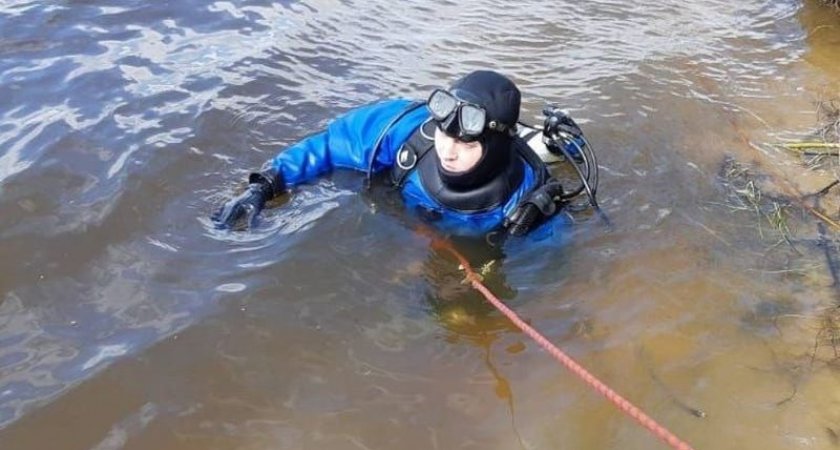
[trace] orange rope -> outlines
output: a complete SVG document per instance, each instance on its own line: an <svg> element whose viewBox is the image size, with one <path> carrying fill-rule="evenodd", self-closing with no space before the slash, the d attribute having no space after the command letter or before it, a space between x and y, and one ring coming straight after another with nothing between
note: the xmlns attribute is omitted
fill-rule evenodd
<svg viewBox="0 0 840 450"><path fill-rule="evenodd" d="M614 404L617 408L631 417L657 437L665 442L673 448L679 450L693 450L691 446L683 441L605 384L589 372L582 366L550 342L536 330L526 323L513 311L505 305L483 284L481 279L471 267L465 257L458 252L450 243L426 231L420 231L425 235L431 237L433 248L444 250L452 254L459 262L465 271L467 279L476 290L483 294L485 298L526 334L529 336L569 370L582 379L587 384Z"/></svg>

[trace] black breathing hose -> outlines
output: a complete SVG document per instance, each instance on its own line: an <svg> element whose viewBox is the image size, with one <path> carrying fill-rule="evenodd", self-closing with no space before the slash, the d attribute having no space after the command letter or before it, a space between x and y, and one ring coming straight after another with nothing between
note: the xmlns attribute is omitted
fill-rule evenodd
<svg viewBox="0 0 840 450"><path fill-rule="evenodd" d="M596 156L591 146L586 138L581 133L580 137L583 141L583 146L579 145L576 141L573 136L565 133L554 133L547 137L556 143L556 146L573 168L582 184L574 190L567 193L561 193L558 197L562 200L569 200L579 195L585 191L589 200L590 204L606 225L611 227L611 222L607 216L600 207L596 198L599 182L599 169ZM583 163L577 163L576 160L570 153L563 144L569 142L576 147ZM519 123L529 128L537 130L540 128L532 126L520 121ZM583 165L584 170L581 170L580 165Z"/></svg>
<svg viewBox="0 0 840 450"><path fill-rule="evenodd" d="M554 134L549 137L557 142L571 142L577 149L583 160L583 164L587 171L586 175L582 172L580 168L564 145L558 145L558 147L565 157L571 164L580 179L582 187L577 188L574 195L562 196L561 198L568 199L578 195L581 191L581 188L586 191L590 203L596 212L606 225L611 227L611 222L607 216L600 207L597 201L596 196L599 179L599 175L597 161L591 147L585 137L581 136L584 141L584 149L570 136L563 134ZM590 186L590 174L592 177L593 184ZM588 152L589 157L585 156Z"/></svg>

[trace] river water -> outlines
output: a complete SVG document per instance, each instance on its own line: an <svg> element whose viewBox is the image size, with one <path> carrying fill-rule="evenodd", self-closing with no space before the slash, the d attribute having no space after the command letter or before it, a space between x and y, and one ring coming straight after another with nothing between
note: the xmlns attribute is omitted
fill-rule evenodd
<svg viewBox="0 0 840 450"><path fill-rule="evenodd" d="M813 132L816 101L840 85L840 16L815 1L719 0L642 2L362 1L0 1L0 449L367 449L666 448L558 365L463 284L455 261L412 230L386 191L362 192L360 175L340 172L297 190L249 233L215 231L206 218L213 206L238 192L248 171L349 108L385 97L421 98L469 70L492 67L512 77L523 90L523 119L537 123L544 102L558 103L577 117L601 157L601 203L615 224L611 231L583 212L566 240L530 246L513 243L500 252L469 242L455 243L477 265L496 260L486 280L524 318L604 380L698 449L828 449L840 446L839 333L832 310L840 299L826 262L832 235L794 203L762 190L807 193L827 182L783 182L796 160L763 144Z"/></svg>

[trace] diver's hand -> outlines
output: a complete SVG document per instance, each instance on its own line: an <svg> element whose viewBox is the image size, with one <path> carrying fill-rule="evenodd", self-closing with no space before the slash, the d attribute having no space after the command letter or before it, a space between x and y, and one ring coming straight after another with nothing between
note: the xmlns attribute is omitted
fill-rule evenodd
<svg viewBox="0 0 840 450"><path fill-rule="evenodd" d="M553 138L557 135L567 138L580 138L584 135L581 129L572 118L558 107L550 105L543 109L543 113L545 116L543 132L546 137Z"/></svg>
<svg viewBox="0 0 840 450"><path fill-rule="evenodd" d="M509 234L515 236L522 236L528 233L544 220L554 215L557 211L557 201L559 201L563 193L562 185L556 181L550 181L532 192L526 200L519 205L505 222Z"/></svg>
<svg viewBox="0 0 840 450"><path fill-rule="evenodd" d="M252 183L244 193L237 197L227 202L214 213L211 217L217 229L230 229L240 218L245 217L248 228L254 227L256 221L256 217L263 208L267 200L263 185L259 183Z"/></svg>
<svg viewBox="0 0 840 450"><path fill-rule="evenodd" d="M507 229L509 234L513 236L523 236L528 233L542 216L542 214L536 206L530 203L526 203L516 208L514 212L507 220Z"/></svg>
<svg viewBox="0 0 840 450"><path fill-rule="evenodd" d="M239 196L227 202L210 216L217 229L231 229L241 218L245 217L245 221L249 229L254 227L258 215L264 207L266 202L283 192L284 183L282 178L277 170L268 170L258 173L252 173L249 177L249 185L247 190Z"/></svg>

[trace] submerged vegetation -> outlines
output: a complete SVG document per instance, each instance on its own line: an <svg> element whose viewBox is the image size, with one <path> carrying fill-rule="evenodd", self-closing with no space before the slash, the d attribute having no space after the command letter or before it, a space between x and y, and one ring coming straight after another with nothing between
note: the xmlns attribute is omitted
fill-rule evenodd
<svg viewBox="0 0 840 450"><path fill-rule="evenodd" d="M812 195L816 204L822 203L828 214L836 219L840 219L840 195L835 194L840 190L837 185L840 185L840 99L834 98L821 101L817 105L818 128L815 134L816 140L823 145L806 149L802 155L805 165L814 170L822 170L831 175L831 179L825 187ZM840 0L836 0L834 4L840 4ZM834 195L827 195L832 191Z"/></svg>
<svg viewBox="0 0 840 450"><path fill-rule="evenodd" d="M831 228L835 233L840 232L840 195L836 194L840 189L840 99L834 98L820 101L817 105L817 115L818 125L816 131L801 142L788 142L777 145L797 155L802 165L809 171L820 174L827 179L826 184L814 192L803 196L802 200L811 213Z"/></svg>
<svg viewBox="0 0 840 450"><path fill-rule="evenodd" d="M757 231L763 240L771 236L774 240L773 247L786 242L795 249L791 239L791 231L789 220L792 204L789 199L772 196L762 192L759 186L763 176L750 167L731 158L727 158L724 163L719 173L721 180L729 189L729 199L724 206L732 212L742 211L755 214Z"/></svg>
<svg viewBox="0 0 840 450"><path fill-rule="evenodd" d="M817 111L819 128L807 141L781 144L783 147L792 152L799 154L806 167L813 170L823 169L833 171L835 180L833 180L834 184L840 183L840 155L840 108L840 100L834 99L818 102Z"/></svg>
<svg viewBox="0 0 840 450"><path fill-rule="evenodd" d="M820 101L817 106L818 127L806 142L782 144L785 148L798 154L802 164L810 170L831 174L831 179L824 188L803 197L818 209L823 209L827 217L817 226L819 234L818 247L825 255L827 270L831 276L832 286L834 293L834 302L818 310L813 318L816 330L810 360L812 367L815 361L821 361L834 368L840 368L840 236L837 229L830 226L840 220L840 197L837 193L840 189L840 99L834 98ZM825 2L840 9L840 0L831 0Z"/></svg>
<svg viewBox="0 0 840 450"><path fill-rule="evenodd" d="M782 317L794 317L804 320L800 325L804 325L812 340L812 345L807 351L810 368L819 363L840 371L840 224L840 122L840 99L821 100L817 105L817 122L814 131L798 142L788 142L771 145L787 152L801 164L802 170L791 176L812 177L819 187L805 194L797 189L777 189L778 184L787 181L774 178L760 171L760 165L747 164L730 157L724 161L718 175L727 193L727 201L721 206L730 211L755 215L755 228L764 249L759 252L766 262L771 253L776 253L778 266L772 271L812 282L816 279L826 280L828 297L800 311L795 304L779 303L774 300L763 301L752 314L743 319L750 326L774 329L781 335L783 330L776 320ZM817 259L805 264L792 264L806 253L814 255ZM840 9L840 0L831 2Z"/></svg>

